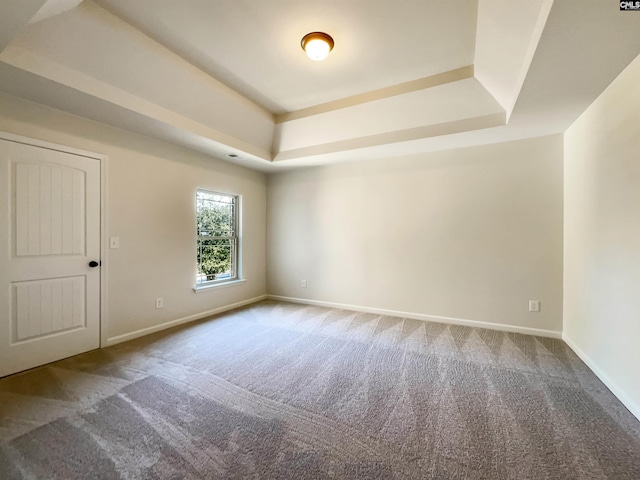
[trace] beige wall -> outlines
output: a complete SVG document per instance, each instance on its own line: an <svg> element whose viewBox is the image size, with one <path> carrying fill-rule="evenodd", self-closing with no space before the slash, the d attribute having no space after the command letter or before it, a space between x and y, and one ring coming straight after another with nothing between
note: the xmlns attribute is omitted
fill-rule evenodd
<svg viewBox="0 0 640 480"><path fill-rule="evenodd" d="M120 237L120 249L108 251L108 337L112 338L263 295L266 291L265 253L266 217L266 180L264 174L253 171L167 144L142 137L0 94L0 131L12 133L108 155L108 234ZM195 189L201 187L242 195L243 209L243 266L246 283L196 294L192 290L195 278ZM164 309L155 309L155 297L164 297Z"/></svg>
<svg viewBox="0 0 640 480"><path fill-rule="evenodd" d="M561 135L541 138L427 154L407 159L392 159L285 172L269 176L268 233L268 290L270 294L421 314L451 317L560 332L562 324L562 162L563 148ZM528 299L540 300L542 312L528 313ZM300 288L302 279L308 280L308 289Z"/></svg>
<svg viewBox="0 0 640 480"><path fill-rule="evenodd" d="M637 344L640 339L640 81L640 56L630 65L565 133L565 177L564 332L566 339L640 419L640 349Z"/></svg>

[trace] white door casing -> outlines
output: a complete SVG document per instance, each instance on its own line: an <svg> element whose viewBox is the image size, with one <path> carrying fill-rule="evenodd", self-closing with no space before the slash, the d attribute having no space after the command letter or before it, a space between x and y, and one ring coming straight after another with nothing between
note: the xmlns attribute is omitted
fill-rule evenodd
<svg viewBox="0 0 640 480"><path fill-rule="evenodd" d="M90 268L89 261L100 262L100 160L0 139L0 377L100 347L100 267Z"/></svg>

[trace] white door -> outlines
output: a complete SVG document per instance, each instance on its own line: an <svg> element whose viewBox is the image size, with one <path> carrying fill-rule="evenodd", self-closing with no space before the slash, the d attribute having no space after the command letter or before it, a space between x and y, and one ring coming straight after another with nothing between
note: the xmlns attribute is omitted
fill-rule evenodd
<svg viewBox="0 0 640 480"><path fill-rule="evenodd" d="M0 140L0 377L100 347L100 266L90 267L89 262L100 262L100 160L4 140Z"/></svg>

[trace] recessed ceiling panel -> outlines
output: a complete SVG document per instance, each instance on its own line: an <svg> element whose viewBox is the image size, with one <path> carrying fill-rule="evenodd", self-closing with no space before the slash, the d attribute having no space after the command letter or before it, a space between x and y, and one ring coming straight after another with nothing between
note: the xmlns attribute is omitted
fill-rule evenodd
<svg viewBox="0 0 640 480"><path fill-rule="evenodd" d="M477 0L349 0L311 1L289 0L193 0L177 2L173 0L97 0L98 3L239 92L277 113L296 110L372 90L390 86L473 64L476 32ZM300 47L302 35L318 30L331 34L335 41L335 48L324 62L315 62L308 59Z"/></svg>
<svg viewBox="0 0 640 480"><path fill-rule="evenodd" d="M375 136L433 125L438 125L505 111L474 78L464 80L387 98L286 122L279 125L279 141L273 143L277 152L300 149L313 146Z"/></svg>

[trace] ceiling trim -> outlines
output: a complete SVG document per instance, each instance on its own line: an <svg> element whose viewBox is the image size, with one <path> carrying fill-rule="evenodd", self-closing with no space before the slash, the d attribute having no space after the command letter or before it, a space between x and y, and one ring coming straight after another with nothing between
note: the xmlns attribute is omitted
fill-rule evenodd
<svg viewBox="0 0 640 480"><path fill-rule="evenodd" d="M19 33L23 30L30 20L46 2L46 0L22 0L19 2L2 2L0 5L0 53L6 48Z"/></svg>
<svg viewBox="0 0 640 480"><path fill-rule="evenodd" d="M274 152L273 162L283 161L339 152L344 151L409 141L458 133L500 126L504 126L506 122L506 111L431 125L384 133L362 137L306 147L279 152Z"/></svg>
<svg viewBox="0 0 640 480"><path fill-rule="evenodd" d="M475 77L507 112L507 122L509 120L534 57L539 42L547 22L554 0L540 0L528 2L525 6L512 0L492 0L479 2L478 21L475 56ZM515 32L523 34L518 36ZM504 42L508 37L510 41Z"/></svg>
<svg viewBox="0 0 640 480"><path fill-rule="evenodd" d="M275 124L278 124L324 113L336 110L347 108L366 103L391 97L405 94L425 89L474 77L474 65L468 65L463 67L391 86L347 97L333 101L320 104L310 107L286 113L274 115Z"/></svg>
<svg viewBox="0 0 640 480"><path fill-rule="evenodd" d="M255 146L250 143L218 130L123 90L110 84L59 64L32 52L21 48L12 46L0 54L0 62L68 87L82 93L87 94L143 116L196 135L226 146L232 150L238 150L267 161L271 161L271 152Z"/></svg>
<svg viewBox="0 0 640 480"><path fill-rule="evenodd" d="M30 20L28 24L32 24L60 14L73 9L79 5L84 0L47 0L44 4Z"/></svg>

